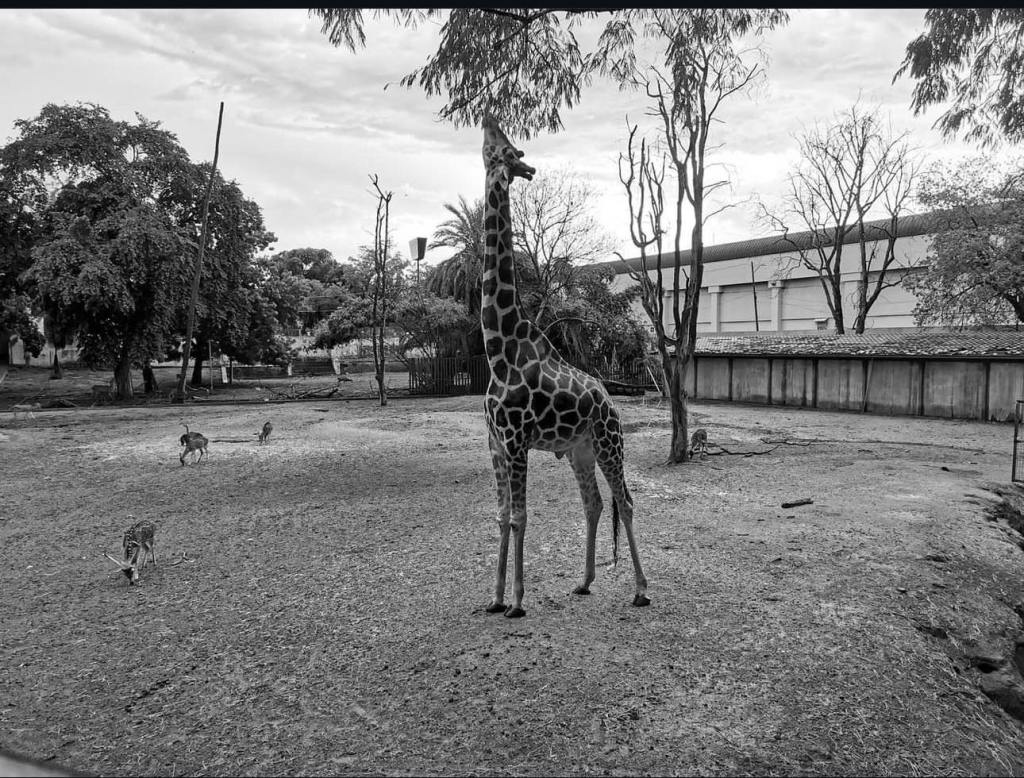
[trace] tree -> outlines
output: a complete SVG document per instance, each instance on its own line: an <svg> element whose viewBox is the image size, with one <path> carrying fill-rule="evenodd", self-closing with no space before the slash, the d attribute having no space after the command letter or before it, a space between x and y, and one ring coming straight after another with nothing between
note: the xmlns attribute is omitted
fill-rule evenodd
<svg viewBox="0 0 1024 778"><path fill-rule="evenodd" d="M176 226L154 204L133 202L123 192L111 191L102 185L85 184L62 192L48 218L51 227L33 250L34 263L28 272L46 309L59 311L64 321L75 323L75 334L82 357L88 365L112 365L119 398L132 397L131 366L162 350L164 336L172 326L181 305L179 290L185 285L184 246Z"/></svg>
<svg viewBox="0 0 1024 778"><path fill-rule="evenodd" d="M440 297L426 290L405 295L394 310L395 324L405 333L399 348L402 355L414 348L422 349L427 356L433 358L454 350L451 344L460 342L465 331L473 326L479 326L479 319L468 315L460 303L451 297Z"/></svg>
<svg viewBox="0 0 1024 778"><path fill-rule="evenodd" d="M260 288L261 277L256 267L257 255L277 239L266 229L259 206L245 197L236 181L225 181L218 171L214 171L207 220L207 244L202 268L194 329L194 360L191 384L202 384L202 367L213 343L223 354L244 361L242 354L264 353L282 356L277 340L281 327L274 318L267 318ZM211 165L202 163L191 166L175 183L174 200L182 205L177 216L189 242L199 245L204 193L211 174ZM263 340L255 340L258 333Z"/></svg>
<svg viewBox="0 0 1024 778"><path fill-rule="evenodd" d="M791 227L811 233L810 247L793 245L796 256L794 264L811 270L819 279L838 334L845 333L847 326L843 282L849 270L845 248L852 244L857 254L854 260L856 284L853 302L853 332L863 333L869 312L883 290L900 284L908 269L898 266L895 248L899 218L905 216L921 164L907 140L908 133L896 134L882 122L879 109L862 110L855 105L827 127L817 125L798 138L801 159L798 168L788 177L788 189L780 209L774 213L762 204L764 218L772 228L788 234ZM886 222L880 253L877 234L866 231L867 218L876 210ZM857 243L845 244L849 235L857 237Z"/></svg>
<svg viewBox="0 0 1024 778"><path fill-rule="evenodd" d="M591 213L590 206L594 191L587 181L569 168L538 174L511 204L514 228L513 243L520 262L524 259L528 270L521 282L522 305L534 321L542 326L551 320L551 308L566 298L578 284L578 276L582 265L606 255L611 250L611 240Z"/></svg>
<svg viewBox="0 0 1024 778"><path fill-rule="evenodd" d="M464 301L467 312L471 315L478 314L480 301L479 290L484 252L483 219L484 203L480 197L470 205L464 196L460 195L458 206L446 202L443 207L453 215L436 228L429 248L450 247L458 249L457 253L437 265L426 278L425 285L437 295L453 297Z"/></svg>
<svg viewBox="0 0 1024 778"><path fill-rule="evenodd" d="M1024 34L1024 11L1020 8L934 8L926 11L925 18L928 29L907 46L905 59L893 78L893 82L907 73L916 80L911 104L916 116L932 106L952 100L952 104L934 124L947 138L963 131L967 139L988 147L996 144L1001 137L1014 144L1024 139L1024 59L1021 55L1021 41Z"/></svg>
<svg viewBox="0 0 1024 778"><path fill-rule="evenodd" d="M11 214L22 221L21 237L26 243L31 264L20 274L35 309L44 312L44 326L55 345L75 339L86 362L114 368L118 397L132 397L131 367L164 354L181 336L188 304L185 298L200 237L201 194L206 181L213 181L210 227L210 261L206 263L198 337L201 345L220 338L230 349L233 336L251 345L253 333L267 330L248 326L258 318L257 276L249 271L256 252L274 239L264 228L258 207L243 197L236 184L209 178L210 165L193 165L173 134L138 114L135 124L113 120L104 107L81 102L70 106L46 105L37 117L15 123L19 136L0 151L0 228L11 231Z"/></svg>
<svg viewBox="0 0 1024 778"><path fill-rule="evenodd" d="M14 122L19 136L0 151L0 189L12 196L15 208L35 223L30 239L31 266L22 274L35 307L44 313L55 343L75 337L87 362L114 367L119 397L131 397L130 365L160 350L176 309L175 290L180 287L185 243L166 201L174 179L188 168L187 156L172 134L139 115L135 124L113 121L104 107L82 103L73 106L46 105L36 118Z"/></svg>
<svg viewBox="0 0 1024 778"><path fill-rule="evenodd" d="M372 306L369 297L361 297L346 291L342 296L337 307L328 317L317 324L314 330L311 348L328 350L350 342L360 337L364 329L372 325Z"/></svg>
<svg viewBox="0 0 1024 778"><path fill-rule="evenodd" d="M923 175L918 195L920 201L940 214L929 250L926 269L907 278L904 285L919 298L914 315L918 324L932 323L959 326L1024 322L1024 169L1019 162L1001 169L993 167L990 158L979 157L954 164L936 164Z"/></svg>
<svg viewBox="0 0 1024 778"><path fill-rule="evenodd" d="M398 23L410 28L448 14L440 29L441 44L424 65L400 79L403 87L419 86L428 96L443 95L448 99L440 114L458 126L477 126L487 112L495 116L510 135L530 135L540 130L556 131L562 127L560 111L563 106L570 108L580 99L581 90L588 82L596 63L582 52L572 31L581 20L597 16L595 11L463 8L448 10L376 9L375 18L387 13ZM344 45L353 51L366 45L362 10L351 8L313 8L309 13L322 21L322 31L335 46Z"/></svg>
<svg viewBox="0 0 1024 778"><path fill-rule="evenodd" d="M708 143L722 103L745 90L763 73L759 64L750 65L736 47L738 37L783 23L787 17L779 11L747 9L658 9L626 16L624 26L602 37L605 50L622 52L611 71L625 87L643 88L651 102L651 111L660 128L657 142L650 146L643 137L636 146L637 125L631 127L625 155L620 155L620 177L629 198L631 239L641 253L640 269L630 274L639 285L641 304L653 324L671 408L672 434L668 462L676 463L688 460L688 424L685 380L693 360L703 268L703 233L705 222L715 214L705 212L708 196L726 182L706 180ZM640 65L632 54L633 22L641 23L641 33L663 44L663 67ZM689 224L690 271L686 274L682 265L682 243L687 220ZM666 285L665 260L672 264L672 280ZM666 190L674 184L672 200L666 200Z"/></svg>

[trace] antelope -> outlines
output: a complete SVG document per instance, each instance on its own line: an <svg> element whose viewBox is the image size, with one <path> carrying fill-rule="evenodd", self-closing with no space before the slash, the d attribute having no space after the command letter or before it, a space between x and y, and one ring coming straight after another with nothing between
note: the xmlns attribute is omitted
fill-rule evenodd
<svg viewBox="0 0 1024 778"><path fill-rule="evenodd" d="M197 460L195 451L199 451L198 461L201 461L204 455L208 453L207 450L208 439L200 433L188 433L182 436L181 441L184 448L181 453L179 459L183 467L186 454L191 453L193 464L195 464Z"/></svg>
<svg viewBox="0 0 1024 778"><path fill-rule="evenodd" d="M151 521L141 520L132 525L124 534L122 543L124 554L124 560L119 560L108 554L104 555L118 566L127 578L130 586L135 584L139 579L139 570L144 567L148 556L156 565L155 552L155 526Z"/></svg>
<svg viewBox="0 0 1024 778"><path fill-rule="evenodd" d="M186 446L189 440L193 439L195 437L204 437L199 433L193 433L189 431L189 427L185 422L181 422L182 426L184 426L187 432L180 436L179 440L180 442L180 446Z"/></svg>
<svg viewBox="0 0 1024 778"><path fill-rule="evenodd" d="M264 442L268 440L273 428L273 426L269 420L263 426L262 431L258 435L259 444L263 444Z"/></svg>
<svg viewBox="0 0 1024 778"><path fill-rule="evenodd" d="M703 458L707 453L707 432L703 429L698 429L692 434L690 442L690 453L691 457L699 451Z"/></svg>
<svg viewBox="0 0 1024 778"><path fill-rule="evenodd" d="M16 404L11 406L16 420L20 412L29 418L36 419L34 411L41 409L41 404L37 402L35 403L28 403Z"/></svg>

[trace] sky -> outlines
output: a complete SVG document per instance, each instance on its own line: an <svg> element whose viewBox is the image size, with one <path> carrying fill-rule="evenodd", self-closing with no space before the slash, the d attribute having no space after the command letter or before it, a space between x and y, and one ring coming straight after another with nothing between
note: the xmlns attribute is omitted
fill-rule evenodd
<svg viewBox="0 0 1024 778"><path fill-rule="evenodd" d="M92 102L107 108L115 119L133 121L137 112L174 133L194 161L212 160L219 102L225 103L218 169L261 207L266 225L278 238L271 252L303 247L327 248L341 261L372 241L376 198L369 176L377 174L383 189L394 191L390 221L398 247L407 255L409 239L430 236L449 215L442 205L483 196L482 131L455 127L436 118L443 101L397 85L400 78L424 62L437 45L437 22L409 31L388 20L367 20L367 47L356 53L332 46L305 9L0 9L0 144L15 138L15 120L35 117L46 103ZM706 246L771 234L758 217L757 201L777 205L785 190L786 178L798 160L796 135L820 123L828 123L855 104L878 106L897 132L906 131L927 162L960 158L978 150L959 141L945 141L933 127L939 108L914 118L910 109L911 79L892 81L909 42L924 30L924 9L791 9L789 24L757 40L767 55L766 77L753 95L734 97L725 105L712 137L714 174L728 176L730 187L719 192L719 205L729 205L706 226ZM627 118L648 127L643 98L597 81L563 117L564 131L516 142L539 171L569 168L588 180L593 191L592 211L615 249L627 257L638 254L629 239L629 211L617 164L627 138ZM428 266L448 257L453 251L434 248L426 256Z"/></svg>

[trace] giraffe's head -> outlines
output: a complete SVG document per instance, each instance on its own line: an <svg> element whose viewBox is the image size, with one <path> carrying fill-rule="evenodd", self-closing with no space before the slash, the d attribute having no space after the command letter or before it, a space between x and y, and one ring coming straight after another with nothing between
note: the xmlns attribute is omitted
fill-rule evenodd
<svg viewBox="0 0 1024 778"><path fill-rule="evenodd" d="M483 157L486 171L490 172L502 166L507 170L509 181L518 175L530 181L537 170L533 167L520 160L524 155L523 151L516 149L500 128L494 116L486 116L483 121L484 134L483 151Z"/></svg>

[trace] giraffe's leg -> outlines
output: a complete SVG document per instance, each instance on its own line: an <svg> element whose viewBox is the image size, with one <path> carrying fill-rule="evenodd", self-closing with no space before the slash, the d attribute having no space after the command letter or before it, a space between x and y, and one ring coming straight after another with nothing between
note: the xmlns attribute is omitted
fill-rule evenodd
<svg viewBox="0 0 1024 778"><path fill-rule="evenodd" d="M522 604L524 593L524 541L527 521L526 504L528 449L523 447L518 449L509 457L508 462L511 510L511 520L510 525L514 540L513 604L505 610L505 617L516 618L526 615Z"/></svg>
<svg viewBox="0 0 1024 778"><path fill-rule="evenodd" d="M650 600L647 596L647 580L643 572L633 526L633 502L624 482L621 441L617 446L613 444L608 451L598 450L598 463L609 484L615 504L627 538L635 574L636 593L632 604L636 606L645 606L650 604Z"/></svg>
<svg viewBox="0 0 1024 778"><path fill-rule="evenodd" d="M504 448L491 433L489 434L489 444L496 483L498 503L498 514L497 519L500 532L500 541L497 564L494 596L486 611L492 613L505 612L504 597L506 581L507 558L511 526L509 474Z"/></svg>
<svg viewBox="0 0 1024 778"><path fill-rule="evenodd" d="M569 458L581 495L587 523L587 532L585 570L582 583L573 590L573 594L582 595L590 594L589 588L595 577L596 536L599 519L603 505L596 479L595 460L592 443L588 440L569 453Z"/></svg>

